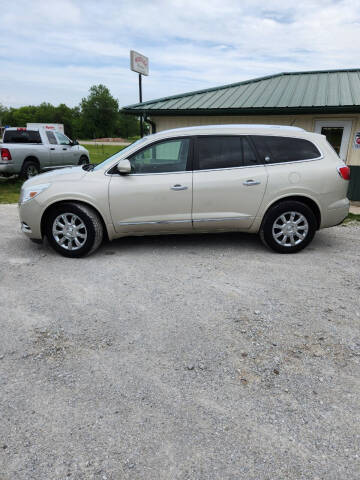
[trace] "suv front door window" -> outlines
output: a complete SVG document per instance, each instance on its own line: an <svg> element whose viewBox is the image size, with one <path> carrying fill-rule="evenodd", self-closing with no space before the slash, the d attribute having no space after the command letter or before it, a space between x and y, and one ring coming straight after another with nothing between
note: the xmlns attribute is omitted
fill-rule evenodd
<svg viewBox="0 0 360 480"><path fill-rule="evenodd" d="M187 167L187 162L189 149L190 139L177 139L174 140L157 143L145 149L129 158L132 168L132 173L137 173L141 174L146 173L165 173L185 171Z"/></svg>

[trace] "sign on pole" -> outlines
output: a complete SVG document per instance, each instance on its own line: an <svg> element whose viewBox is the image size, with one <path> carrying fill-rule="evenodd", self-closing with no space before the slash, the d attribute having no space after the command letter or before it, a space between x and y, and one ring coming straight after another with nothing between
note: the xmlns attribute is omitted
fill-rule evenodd
<svg viewBox="0 0 360 480"><path fill-rule="evenodd" d="M143 75L148 76L149 74L149 58L135 51L131 50L130 53L130 66L131 70Z"/></svg>
<svg viewBox="0 0 360 480"><path fill-rule="evenodd" d="M142 101L142 75L149 76L149 61L147 57L131 49L130 54L130 66L131 70L139 74L139 98L140 104ZM144 130L143 125L143 116L144 115L140 114L140 136L143 137Z"/></svg>

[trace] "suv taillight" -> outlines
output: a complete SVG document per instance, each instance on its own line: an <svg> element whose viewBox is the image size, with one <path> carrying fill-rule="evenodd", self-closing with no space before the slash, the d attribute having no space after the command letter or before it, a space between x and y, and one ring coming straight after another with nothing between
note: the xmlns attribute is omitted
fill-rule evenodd
<svg viewBox="0 0 360 480"><path fill-rule="evenodd" d="M340 176L345 180L350 180L350 168L347 166L343 166L345 167L338 167L338 169L337 169Z"/></svg>
<svg viewBox="0 0 360 480"><path fill-rule="evenodd" d="M5 148L1 148L1 157L2 161L11 161L12 159L11 154L9 150L10 149Z"/></svg>

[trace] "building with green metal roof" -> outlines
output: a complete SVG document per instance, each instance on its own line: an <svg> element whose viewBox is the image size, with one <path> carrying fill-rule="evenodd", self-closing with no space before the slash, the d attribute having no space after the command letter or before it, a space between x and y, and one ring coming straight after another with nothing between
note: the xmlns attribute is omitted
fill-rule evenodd
<svg viewBox="0 0 360 480"><path fill-rule="evenodd" d="M346 70L336 70L281 73L208 89L180 94L135 104L124 107L124 113L143 115L152 127L153 132L177 127L212 124L230 124L249 123L291 125L324 134L340 155L350 165L360 165L360 144L356 141L358 133L360 143L360 69L348 69Z"/></svg>

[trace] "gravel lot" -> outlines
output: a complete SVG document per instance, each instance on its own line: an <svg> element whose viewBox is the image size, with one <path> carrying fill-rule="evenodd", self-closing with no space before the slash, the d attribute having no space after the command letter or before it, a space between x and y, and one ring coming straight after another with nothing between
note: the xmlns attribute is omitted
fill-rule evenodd
<svg viewBox="0 0 360 480"><path fill-rule="evenodd" d="M20 233L16 206L0 205L0 306L1 324L0 357L0 480L130 479L191 480L354 480L359 478L360 348L360 223L320 231L308 249L296 255L279 255L266 250L255 236L232 234L202 236L129 238L106 244L93 256L80 260L63 259L47 247L33 244Z"/></svg>

